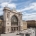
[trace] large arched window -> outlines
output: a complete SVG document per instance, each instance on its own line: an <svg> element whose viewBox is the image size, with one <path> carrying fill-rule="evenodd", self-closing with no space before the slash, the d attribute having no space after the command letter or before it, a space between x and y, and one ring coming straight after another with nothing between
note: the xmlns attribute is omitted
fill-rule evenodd
<svg viewBox="0 0 36 36"><path fill-rule="evenodd" d="M11 25L18 25L18 19L15 15L11 17Z"/></svg>

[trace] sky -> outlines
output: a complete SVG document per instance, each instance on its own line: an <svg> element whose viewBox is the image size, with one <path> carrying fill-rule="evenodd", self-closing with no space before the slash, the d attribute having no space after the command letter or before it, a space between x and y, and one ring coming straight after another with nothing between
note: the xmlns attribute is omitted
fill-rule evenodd
<svg viewBox="0 0 36 36"><path fill-rule="evenodd" d="M10 9L15 8L17 11L22 13L22 19L25 20L36 20L36 0L0 0L0 15L3 15L3 8L6 6L10 8Z"/></svg>

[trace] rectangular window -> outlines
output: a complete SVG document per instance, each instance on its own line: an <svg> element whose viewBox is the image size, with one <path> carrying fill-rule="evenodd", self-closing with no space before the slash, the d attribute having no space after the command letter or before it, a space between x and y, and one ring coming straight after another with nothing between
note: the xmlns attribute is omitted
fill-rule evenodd
<svg viewBox="0 0 36 36"><path fill-rule="evenodd" d="M26 34L26 36L30 36L30 34Z"/></svg>

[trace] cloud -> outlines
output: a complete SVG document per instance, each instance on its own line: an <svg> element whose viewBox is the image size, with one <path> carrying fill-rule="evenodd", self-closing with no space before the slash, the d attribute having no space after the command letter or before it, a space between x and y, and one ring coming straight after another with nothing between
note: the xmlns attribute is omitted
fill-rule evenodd
<svg viewBox="0 0 36 36"><path fill-rule="evenodd" d="M1 3L1 6L4 7L6 6L10 8L14 8L12 7L16 8L16 4L14 3L10 3L10 4L7 2Z"/></svg>
<svg viewBox="0 0 36 36"><path fill-rule="evenodd" d="M36 16L36 12L34 13L32 12L33 10L35 11L36 10L36 2L35 3L31 3L26 7L22 9L16 10L19 11L23 13L23 17L22 18L23 20L36 20L36 17L35 16ZM4 2L0 4L1 5L1 8L0 8L0 15L3 14L3 11L2 10L3 10L3 7L8 6L9 8L13 8L13 7L16 8L17 4L13 3ZM32 12L32 13L27 13L27 11L26 10L28 10L28 12L29 12L30 9L30 12ZM11 2L11 1L10 1ZM32 9L32 10L31 10ZM26 12L25 12L26 11Z"/></svg>
<svg viewBox="0 0 36 36"><path fill-rule="evenodd" d="M6 2L10 3L14 1L18 1L16 0L0 0L0 3Z"/></svg>
<svg viewBox="0 0 36 36"><path fill-rule="evenodd" d="M0 3L6 2L10 2L8 1L12 2L9 0L0 0Z"/></svg>
<svg viewBox="0 0 36 36"><path fill-rule="evenodd" d="M3 15L3 8L0 8L0 15Z"/></svg>
<svg viewBox="0 0 36 36"><path fill-rule="evenodd" d="M30 9L36 10L36 2L34 3L32 3L28 5L29 6L19 10L16 10L20 12L21 11L32 10Z"/></svg>
<svg viewBox="0 0 36 36"><path fill-rule="evenodd" d="M9 3L14 0L0 0L0 3L7 2Z"/></svg>
<svg viewBox="0 0 36 36"><path fill-rule="evenodd" d="M3 13L3 8L7 6L7 7L12 8L16 8L16 4L14 3L12 3L4 2L0 4L1 8L0 9L0 15L4 14Z"/></svg>
<svg viewBox="0 0 36 36"><path fill-rule="evenodd" d="M0 15L3 15L3 8L0 8Z"/></svg>
<svg viewBox="0 0 36 36"><path fill-rule="evenodd" d="M36 20L36 13L30 13L32 14L28 13L30 14L26 13L24 15L23 13L23 18L21 19L26 20Z"/></svg>
<svg viewBox="0 0 36 36"><path fill-rule="evenodd" d="M3 11L0 11L0 15L3 15Z"/></svg>
<svg viewBox="0 0 36 36"><path fill-rule="evenodd" d="M34 3L31 3L26 7L22 9L16 11L22 12L23 13L22 17L23 15L22 19L25 20L36 20L36 2L32 2ZM28 14L28 12L29 12L29 13Z"/></svg>

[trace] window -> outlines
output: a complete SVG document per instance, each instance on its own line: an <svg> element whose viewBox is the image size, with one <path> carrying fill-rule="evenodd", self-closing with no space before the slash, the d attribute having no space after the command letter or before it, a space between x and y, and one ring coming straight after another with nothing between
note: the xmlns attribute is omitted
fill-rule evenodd
<svg viewBox="0 0 36 36"><path fill-rule="evenodd" d="M18 26L17 29L18 31Z"/></svg>
<svg viewBox="0 0 36 36"><path fill-rule="evenodd" d="M26 36L30 36L30 34L26 34Z"/></svg>
<svg viewBox="0 0 36 36"><path fill-rule="evenodd" d="M14 25L18 24L18 20L16 16L12 16L11 21L11 26L13 24Z"/></svg>

